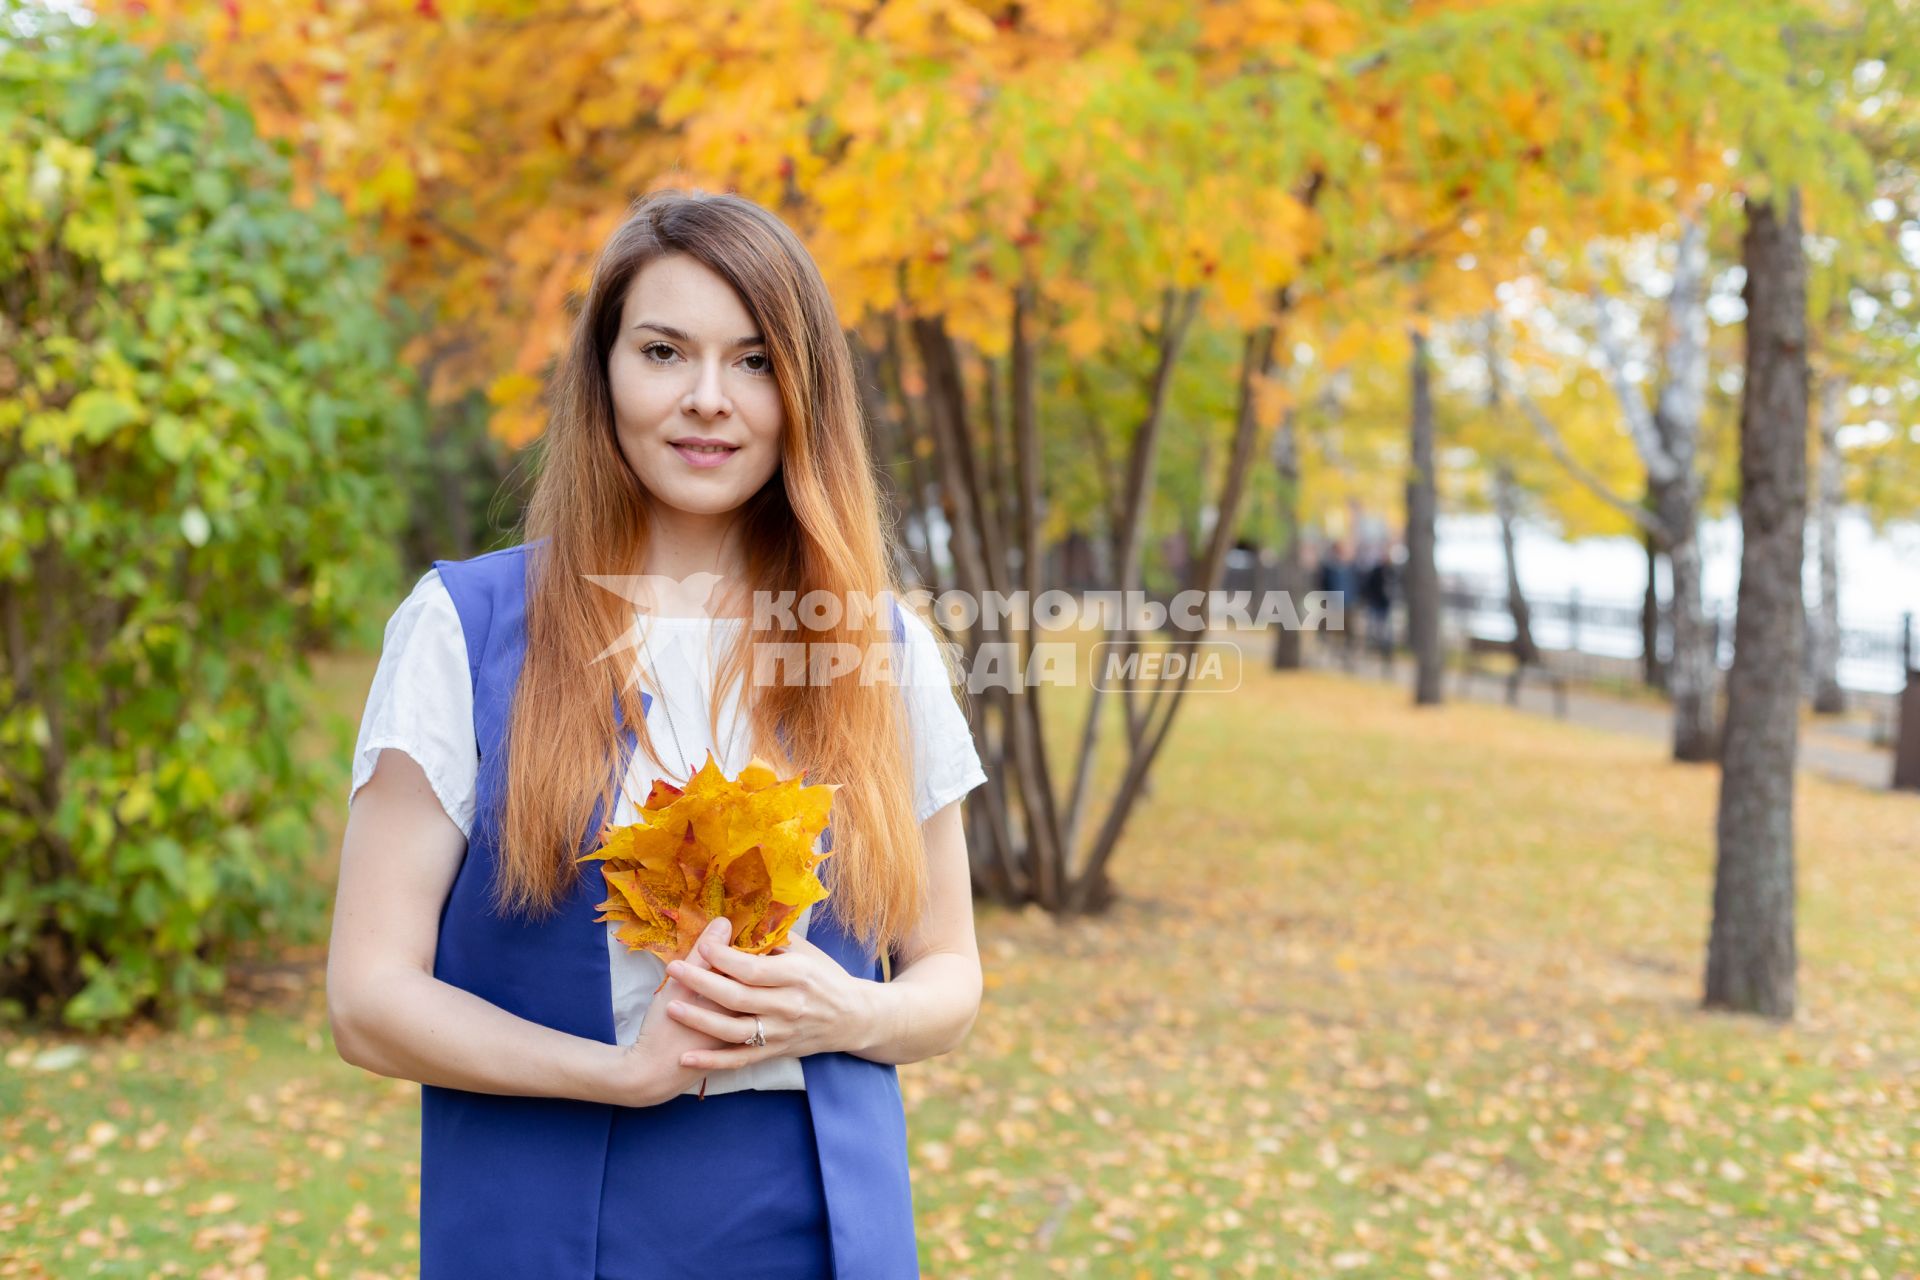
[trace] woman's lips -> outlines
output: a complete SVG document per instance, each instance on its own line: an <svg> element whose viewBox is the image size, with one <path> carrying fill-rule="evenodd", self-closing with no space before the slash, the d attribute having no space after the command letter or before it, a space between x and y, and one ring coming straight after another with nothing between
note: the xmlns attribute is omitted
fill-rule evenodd
<svg viewBox="0 0 1920 1280"><path fill-rule="evenodd" d="M671 448L691 466L696 468L707 469L721 466L739 451L736 449L704 449L673 444Z"/></svg>

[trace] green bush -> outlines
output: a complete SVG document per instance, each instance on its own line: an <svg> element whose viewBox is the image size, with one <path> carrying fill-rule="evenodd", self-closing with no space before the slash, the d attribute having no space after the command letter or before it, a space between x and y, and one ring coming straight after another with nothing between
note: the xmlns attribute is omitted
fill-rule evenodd
<svg viewBox="0 0 1920 1280"><path fill-rule="evenodd" d="M393 547L406 513L394 470L420 453L418 411L381 303L382 265L355 253L344 212L329 198L297 206L285 149L260 139L242 107L207 90L180 51L145 52L99 29L60 25L22 34L18 8L0 48L0 725L0 1011L94 1027L142 1014L173 1015L221 987L236 944L257 937L313 938L325 918L325 887L312 881L316 802L333 799L334 771L295 752L308 704L303 642L340 635L393 597L399 578Z"/></svg>

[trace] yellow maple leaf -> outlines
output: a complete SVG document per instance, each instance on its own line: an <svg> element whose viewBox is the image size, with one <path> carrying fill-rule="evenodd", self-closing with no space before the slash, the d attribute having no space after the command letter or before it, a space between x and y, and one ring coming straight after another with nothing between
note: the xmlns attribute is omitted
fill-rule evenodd
<svg viewBox="0 0 1920 1280"><path fill-rule="evenodd" d="M814 870L828 854L814 850L814 842L827 825L838 784L804 785L802 774L782 780L769 762L755 756L736 779L728 779L710 752L684 789L656 779L632 823L605 828L599 848L576 861L599 860L609 893L594 923L615 923L617 939L631 950L648 951L666 962L686 957L710 921L723 915L732 923L731 945L749 953L764 954L786 943L793 922L806 907L829 896Z"/></svg>

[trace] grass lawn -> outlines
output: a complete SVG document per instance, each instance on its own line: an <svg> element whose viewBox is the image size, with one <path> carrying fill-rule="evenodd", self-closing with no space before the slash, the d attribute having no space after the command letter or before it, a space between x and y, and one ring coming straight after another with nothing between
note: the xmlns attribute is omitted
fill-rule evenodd
<svg viewBox="0 0 1920 1280"><path fill-rule="evenodd" d="M977 909L988 995L970 1041L957 1053L904 1068L923 1263L927 1276L1846 1276L1920 1276L1920 801L1802 777L1798 798L1800 1014L1792 1026L1699 1012L1718 772L1667 763L1664 746L1470 703L1416 712L1402 691L1330 674L1252 672L1232 695L1191 694L1114 866L1124 900L1105 918L1059 925L1036 912ZM181 1030L92 1043L41 1034L0 1044L0 1276L372 1277L410 1275L416 1253L417 1085L366 1076L331 1052L318 954L291 953L256 971L223 1012ZM322 668L328 699L350 728L373 668L362 658Z"/></svg>

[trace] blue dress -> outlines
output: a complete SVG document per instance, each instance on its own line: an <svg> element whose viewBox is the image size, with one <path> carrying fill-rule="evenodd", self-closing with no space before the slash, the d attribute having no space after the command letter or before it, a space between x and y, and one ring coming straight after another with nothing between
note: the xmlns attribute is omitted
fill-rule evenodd
<svg viewBox="0 0 1920 1280"><path fill-rule="evenodd" d="M816 1280L833 1275L826 1204L805 1093L794 1089L743 1089L701 1098L684 1094L656 1107L615 1109L610 1151L660 1153L656 1161L609 1159L602 1193L596 1273L599 1280L659 1280L663 1277L752 1276L757 1280ZM753 1135L748 1143L738 1141L742 1131Z"/></svg>
<svg viewBox="0 0 1920 1280"><path fill-rule="evenodd" d="M666 1280L733 1274L780 1280L892 1280L919 1275L901 1096L895 1067L839 1052L801 1058L805 1090L744 1090L632 1109L574 1099L488 1094L423 1085L420 1226L422 1280ZM557 913L542 922L497 914L490 900L498 858L498 821L508 712L525 651L525 545L464 560L434 562L459 614L474 683L474 724L480 753L474 826L440 923L434 975L527 1019L579 1036L616 1044L604 926L593 922L604 893L597 876L584 875ZM881 979L880 961L843 928L831 910L815 910L807 937L858 978ZM587 853L603 819L597 808L579 845ZM638 740L621 725L628 752Z"/></svg>

